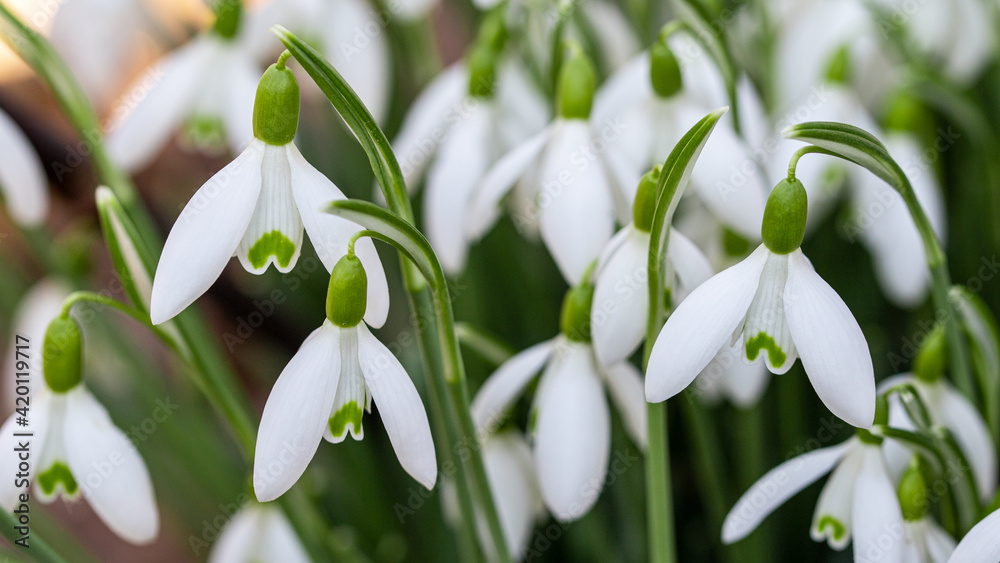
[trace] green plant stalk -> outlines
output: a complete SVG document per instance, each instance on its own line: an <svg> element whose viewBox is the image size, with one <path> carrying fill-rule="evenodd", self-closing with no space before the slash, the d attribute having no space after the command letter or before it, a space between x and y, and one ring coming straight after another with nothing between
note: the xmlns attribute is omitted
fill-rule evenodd
<svg viewBox="0 0 1000 563"><path fill-rule="evenodd" d="M458 322L457 331L460 343L471 349L484 359L491 363L494 367L498 367L516 354L515 350L506 343L491 335L467 323Z"/></svg>
<svg viewBox="0 0 1000 563"><path fill-rule="evenodd" d="M698 470L698 478L699 490L704 501L708 519L712 526L712 530L721 531L727 510L727 497L725 483L718 470L725 465L720 447L721 443L712 428L704 406L698 403L694 395L687 395L681 405L681 409L694 453Z"/></svg>
<svg viewBox="0 0 1000 563"><path fill-rule="evenodd" d="M443 369L429 371L428 378L440 378L437 383L447 387L451 400L447 403L458 426L458 435L448 437L452 443L468 445L471 452L465 463L457 465L460 471L468 468L472 475L467 477L475 492L486 520L495 551L500 561L510 561L505 537L487 477L471 413L468 391L447 282L439 263L433 256L433 272L420 273L411 256L408 261L404 251L401 257L404 283L411 296L422 293L430 281L437 328L440 364ZM361 144L367 155L390 211L417 234L413 215L401 169L388 140L364 105L340 74L312 48L283 27L275 25L272 30L327 97ZM463 513L463 525L475 526L476 513ZM436 355L433 347L421 344L425 354ZM382 239L396 246L395 241ZM428 365L437 365L433 360Z"/></svg>
<svg viewBox="0 0 1000 563"><path fill-rule="evenodd" d="M41 563L65 563L67 562L36 534L31 534L29 547L25 552L29 552L32 559ZM19 525L13 515L5 510L0 510L0 528L2 528L2 535L12 544L22 537L14 528Z"/></svg>

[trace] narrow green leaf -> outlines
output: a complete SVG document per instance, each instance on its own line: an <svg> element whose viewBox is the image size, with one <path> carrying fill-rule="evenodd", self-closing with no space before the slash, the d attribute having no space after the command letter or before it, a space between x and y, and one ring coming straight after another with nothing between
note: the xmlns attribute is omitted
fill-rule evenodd
<svg viewBox="0 0 1000 563"><path fill-rule="evenodd" d="M950 290L950 296L970 346L970 353L973 369L977 377L984 400L984 412L995 443L1000 439L1000 329L994 316L982 299L964 287L956 286Z"/></svg>
<svg viewBox="0 0 1000 563"><path fill-rule="evenodd" d="M833 155L854 163L867 169L901 193L907 191L909 184L902 170L889 154L882 142L869 132L851 125L832 122L805 122L788 127L782 132L785 137L809 143L830 151Z"/></svg>
<svg viewBox="0 0 1000 563"><path fill-rule="evenodd" d="M96 192L96 202L102 230L112 261L121 281L134 304L148 312L152 283L156 260L143 243L138 231L114 193L108 187L100 186Z"/></svg>

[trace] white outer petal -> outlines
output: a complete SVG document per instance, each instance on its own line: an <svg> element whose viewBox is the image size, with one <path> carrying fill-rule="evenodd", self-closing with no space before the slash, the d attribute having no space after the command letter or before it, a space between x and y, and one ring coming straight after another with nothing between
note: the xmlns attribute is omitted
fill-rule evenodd
<svg viewBox="0 0 1000 563"><path fill-rule="evenodd" d="M668 242L667 255L680 284L680 293L686 295L711 278L715 274L711 264L699 248L689 239L676 229L672 228L670 234Z"/></svg>
<svg viewBox="0 0 1000 563"><path fill-rule="evenodd" d="M43 391L33 395L28 418L29 424L23 427L16 424L16 414L9 417L0 428L0 445L4 454L0 459L0 469L8 478L0 480L0 509L11 512L19 505L19 494L27 492L28 486L16 488L14 476L19 472L20 453L15 453L21 442L28 442L28 454L40 462L49 432L50 418L50 392ZM33 432L32 437L20 437L14 435L23 432Z"/></svg>
<svg viewBox="0 0 1000 563"><path fill-rule="evenodd" d="M176 316L208 289L221 274L229 260L234 254L251 220L261 188L261 166L264 152L263 142L255 141L239 156L216 174L197 191L179 215L167 237L154 277L151 299L150 312L153 324L160 324Z"/></svg>
<svg viewBox="0 0 1000 563"><path fill-rule="evenodd" d="M592 339L595 353L602 365L611 365L625 360L637 349L645 335L649 304L647 267L650 235L630 226L624 228L612 243L619 243L614 251L600 260L596 280L591 315Z"/></svg>
<svg viewBox="0 0 1000 563"><path fill-rule="evenodd" d="M652 89L649 78L650 66L648 51L644 51L622 66L603 83L595 95L591 116L591 120L595 123L603 123L607 120L618 116L653 95Z"/></svg>
<svg viewBox="0 0 1000 563"><path fill-rule="evenodd" d="M661 402L683 391L710 362L742 323L756 291L769 252L762 244L745 260L721 272L699 286L683 301L669 318L657 337L648 363L645 385L647 401Z"/></svg>
<svg viewBox="0 0 1000 563"><path fill-rule="evenodd" d="M534 524L540 508L540 493L532 462L531 451L526 441L520 434L513 432L506 432L488 437L483 446L483 458L492 494L496 502L498 512L509 550L515 559L520 559L526 550ZM488 531L480 524L480 537L484 539L483 545L490 545Z"/></svg>
<svg viewBox="0 0 1000 563"><path fill-rule="evenodd" d="M996 510L978 523L963 537L949 560L949 563L994 563L1000 559L1000 510Z"/></svg>
<svg viewBox="0 0 1000 563"><path fill-rule="evenodd" d="M362 0L341 0L329 5L320 24L320 31L323 35L324 52L332 64L342 75L372 114L377 123L383 123L387 113L390 96L391 75L392 67L384 24L376 13ZM370 34L369 29L378 29L378 33Z"/></svg>
<svg viewBox="0 0 1000 563"><path fill-rule="evenodd" d="M981 500L987 502L996 492L998 475L997 456L988 426L975 407L958 391L943 381L938 384L943 386L939 406L941 423L950 429L966 457L974 475Z"/></svg>
<svg viewBox="0 0 1000 563"><path fill-rule="evenodd" d="M468 77L463 63L457 63L449 67L428 84L411 106L392 145L393 151L397 155L408 189L412 192L416 187L420 177L435 151L448 125L448 118L466 97Z"/></svg>
<svg viewBox="0 0 1000 563"><path fill-rule="evenodd" d="M42 278L25 293L13 314L13 319L9 327L9 342L4 355L3 376L0 380L2 388L11 391L5 392L2 412L4 416L15 408L14 398L16 374L16 335L22 335L28 339L29 346L36 351L28 360L31 367L29 381L30 394L34 396L34 389L41 388L43 379L41 356L46 331L50 322L60 314L64 300L72 290L62 282L51 278Z"/></svg>
<svg viewBox="0 0 1000 563"><path fill-rule="evenodd" d="M311 559L302 544L284 513L280 509L270 508L262 516L263 536L259 538L261 545L259 556L261 561L280 561L284 563L309 563Z"/></svg>
<svg viewBox="0 0 1000 563"><path fill-rule="evenodd" d="M611 399L622 418L627 432L634 442L645 452L648 444L647 423L647 405L644 393L642 376L635 366L627 362L622 362L602 369Z"/></svg>
<svg viewBox="0 0 1000 563"><path fill-rule="evenodd" d="M748 535L770 514L787 500L829 472L842 458L850 446L851 442L846 442L838 445L812 451L784 462L768 472L745 492L727 515L722 528L722 540L726 545L740 540Z"/></svg>
<svg viewBox="0 0 1000 563"><path fill-rule="evenodd" d="M263 502L274 500L291 488L303 473L315 454L327 426L339 379L341 362L339 339L341 329L324 320L323 325L310 334L279 376L266 402L259 427L255 451L253 483L257 499Z"/></svg>
<svg viewBox="0 0 1000 563"><path fill-rule="evenodd" d="M437 479L437 464L434 445L424 405L412 381L397 358L379 341L369 331L364 322L357 326L359 343L359 362L374 403L378 406L380 415L394 450L403 468L427 489L432 490Z"/></svg>
<svg viewBox="0 0 1000 563"><path fill-rule="evenodd" d="M520 352L508 360L490 375L478 391L472 402L471 411L478 433L489 432L506 416L506 412L517 397L546 364L562 340L558 337L535 345Z"/></svg>
<svg viewBox="0 0 1000 563"><path fill-rule="evenodd" d="M855 561L875 560L887 563L903 563L905 544L902 515L895 487L889 476L883 461L880 448L876 446L865 446L864 460L853 491L852 529L853 541L853 549Z"/></svg>
<svg viewBox="0 0 1000 563"><path fill-rule="evenodd" d="M871 426L875 410L875 383L871 355L863 333L853 315L841 298L816 272L799 249L789 255L789 270L783 299L786 318L794 343L810 381L822 401L837 416L854 426L866 428Z"/></svg>
<svg viewBox="0 0 1000 563"><path fill-rule="evenodd" d="M21 226L35 226L44 222L49 210L49 197L47 179L40 160L29 140L8 115L0 110L0 194L10 216Z"/></svg>
<svg viewBox="0 0 1000 563"><path fill-rule="evenodd" d="M261 506L249 505L242 508L234 515L230 519L221 530L219 537L213 545L208 557L208 563L246 563L253 560L261 531L261 517L265 508Z"/></svg>
<svg viewBox="0 0 1000 563"><path fill-rule="evenodd" d="M67 393L64 435L64 444L68 465L88 502L103 522L120 537L134 544L145 545L155 540L159 532L159 516L152 483L145 463L128 437L115 426L104 407L81 384Z"/></svg>

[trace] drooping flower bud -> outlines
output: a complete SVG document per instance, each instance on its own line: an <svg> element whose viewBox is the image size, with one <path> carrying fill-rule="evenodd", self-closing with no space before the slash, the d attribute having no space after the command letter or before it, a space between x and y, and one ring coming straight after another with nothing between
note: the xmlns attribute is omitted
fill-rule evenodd
<svg viewBox="0 0 1000 563"><path fill-rule="evenodd" d="M70 316L58 317L51 322L46 332L43 347L43 374L47 387L57 393L65 393L77 386L81 382L82 372L82 341L80 328L75 320Z"/></svg>
<svg viewBox="0 0 1000 563"><path fill-rule="evenodd" d="M239 0L219 0L216 9L216 20L213 29L220 36L227 39L232 39L238 31L242 15L242 2Z"/></svg>
<svg viewBox="0 0 1000 563"><path fill-rule="evenodd" d="M929 510L929 506L926 482L918 457L915 457L901 478L897 491L901 510L905 521L917 521L924 517Z"/></svg>
<svg viewBox="0 0 1000 563"><path fill-rule="evenodd" d="M772 191L767 201L764 213L761 233L764 244L772 252L776 254L788 254L799 248L804 238L807 214L807 194L801 182L793 178L786 178L779 182Z"/></svg>
<svg viewBox="0 0 1000 563"><path fill-rule="evenodd" d="M326 317L334 324L343 328L348 328L356 326L362 321L367 308L367 276L361 261L355 255L349 254L342 257L334 267L331 275L328 289L326 305Z"/></svg>
<svg viewBox="0 0 1000 563"><path fill-rule="evenodd" d="M885 120L885 130L913 133L921 140L929 143L933 141L937 135L937 128L934 116L927 104L912 93L905 91L901 91L893 95L888 104Z"/></svg>
<svg viewBox="0 0 1000 563"><path fill-rule="evenodd" d="M272 145L284 145L292 141L297 130L300 102L299 87L293 72L284 65L284 57L268 68L260 79L256 93L253 116L253 129L255 138Z"/></svg>
<svg viewBox="0 0 1000 563"><path fill-rule="evenodd" d="M504 46L508 35L504 19L505 17L505 11L501 10L495 10L485 16L480 25L474 44L476 47L489 48L494 54L499 54L502 50Z"/></svg>
<svg viewBox="0 0 1000 563"><path fill-rule="evenodd" d="M660 98L670 98L680 91L683 86L682 76L679 62L667 43L667 37L662 33L650 49L650 79L654 91Z"/></svg>
<svg viewBox="0 0 1000 563"><path fill-rule="evenodd" d="M559 115L567 119L587 119L590 115L597 83L596 71L588 56L580 48L573 48L571 52L569 58L564 61L559 73L557 95Z"/></svg>
<svg viewBox="0 0 1000 563"><path fill-rule="evenodd" d="M654 217L660 172L660 166L657 166L642 176L637 189L635 200L633 204L633 225L639 230L643 232L650 232Z"/></svg>
<svg viewBox="0 0 1000 563"><path fill-rule="evenodd" d="M591 342L591 312L594 293L594 286L588 283L584 283L568 290L564 298L561 314L561 331L569 340L579 342Z"/></svg>
<svg viewBox="0 0 1000 563"><path fill-rule="evenodd" d="M948 362L948 349L946 335L943 327L939 323L926 337L921 344L913 364L912 371L918 378L929 383L933 383L939 380L944 373Z"/></svg>
<svg viewBox="0 0 1000 563"><path fill-rule="evenodd" d="M467 64L469 76L469 88L468 92L471 97L482 98L491 98L495 90L495 79L497 55L489 46L475 46L468 52Z"/></svg>

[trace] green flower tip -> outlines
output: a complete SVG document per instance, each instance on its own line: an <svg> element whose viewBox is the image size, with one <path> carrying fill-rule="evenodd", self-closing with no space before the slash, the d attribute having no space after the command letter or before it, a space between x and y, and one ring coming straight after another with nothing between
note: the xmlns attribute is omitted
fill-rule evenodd
<svg viewBox="0 0 1000 563"><path fill-rule="evenodd" d="M479 98L491 98L495 90L495 79L497 55L490 47L477 45L470 50L466 60L469 74L469 96Z"/></svg>
<svg viewBox="0 0 1000 563"><path fill-rule="evenodd" d="M505 10L495 10L485 17L480 25L475 42L475 46L489 49L496 54L499 54L504 48L508 34L504 19L505 17Z"/></svg>
<svg viewBox="0 0 1000 563"><path fill-rule="evenodd" d="M633 223L636 228L644 232L650 232L654 217L661 166L657 166L641 177L637 190L635 200L633 206Z"/></svg>
<svg viewBox="0 0 1000 563"><path fill-rule="evenodd" d="M587 55L580 48L572 48L569 58L564 61L559 73L557 92L559 115L567 119L587 119L590 115L597 83L597 75L593 64Z"/></svg>
<svg viewBox="0 0 1000 563"><path fill-rule="evenodd" d="M329 284L326 305L326 316L333 324L345 328L357 326L362 320L367 308L367 275L361 262L355 255L349 254L339 260L332 270Z"/></svg>
<svg viewBox="0 0 1000 563"><path fill-rule="evenodd" d="M284 61L271 65L262 76L257 88L253 116L254 137L272 145L283 145L292 141L297 130L300 100L298 83L292 71L284 66Z"/></svg>
<svg viewBox="0 0 1000 563"><path fill-rule="evenodd" d="M661 34L657 41L653 44L650 50L650 79L654 91L660 98L670 98L680 91L683 85L682 76L679 62L667 44L667 37Z"/></svg>
<svg viewBox="0 0 1000 563"><path fill-rule="evenodd" d="M948 362L948 347L944 328L939 323L925 338L921 344L913 364L912 371L919 379L931 383L938 381L944 373Z"/></svg>
<svg viewBox="0 0 1000 563"><path fill-rule="evenodd" d="M764 214L761 233L764 244L771 251L777 254L788 254L799 248L804 237L807 213L807 197L806 192L801 182L793 178L786 178L777 184L771 193L767 201Z"/></svg>
<svg viewBox="0 0 1000 563"><path fill-rule="evenodd" d="M75 320L71 317L58 317L51 322L46 332L43 347L43 375L48 388L57 393L64 393L76 387L81 382L82 366L82 341L80 328Z"/></svg>
<svg viewBox="0 0 1000 563"><path fill-rule="evenodd" d="M239 0L219 0L216 4L216 20L213 28L216 33L223 38L230 39L234 37L238 31L242 13L242 2Z"/></svg>
<svg viewBox="0 0 1000 563"><path fill-rule="evenodd" d="M901 90L893 96L889 103L885 118L885 129L892 131L912 132L925 139L933 139L936 135L936 125L932 113L924 102L912 94Z"/></svg>
<svg viewBox="0 0 1000 563"><path fill-rule="evenodd" d="M915 458L902 476L897 492L904 520L915 521L920 519L927 514L929 507L926 482L918 458Z"/></svg>
<svg viewBox="0 0 1000 563"><path fill-rule="evenodd" d="M847 46L843 46L830 57L827 66L826 78L829 83L836 84L847 84L850 79L851 66L849 50Z"/></svg>
<svg viewBox="0 0 1000 563"><path fill-rule="evenodd" d="M566 294L563 302L561 316L561 331L569 340L579 342L591 342L591 311L594 293L594 286L588 283L584 283L576 287L571 288Z"/></svg>
<svg viewBox="0 0 1000 563"><path fill-rule="evenodd" d="M730 229L723 227L723 231L722 236L724 249L727 255L733 257L743 257L751 250L751 242L738 233Z"/></svg>

